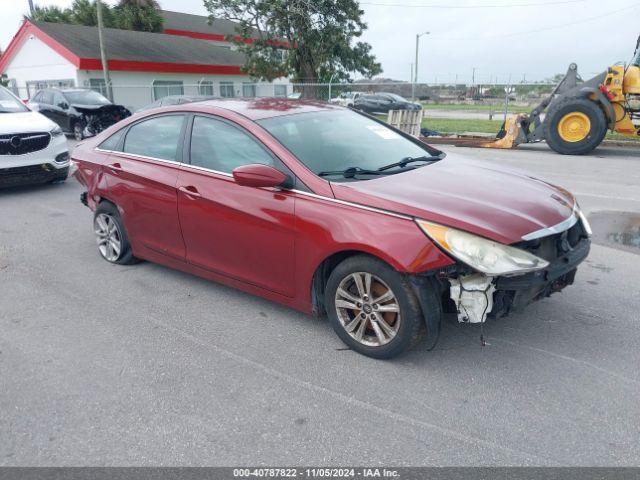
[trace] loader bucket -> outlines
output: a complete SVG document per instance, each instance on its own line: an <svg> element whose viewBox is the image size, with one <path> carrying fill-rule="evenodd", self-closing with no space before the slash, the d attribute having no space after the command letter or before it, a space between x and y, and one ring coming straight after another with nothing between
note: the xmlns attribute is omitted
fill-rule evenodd
<svg viewBox="0 0 640 480"><path fill-rule="evenodd" d="M508 149L514 148L520 144L527 142L527 135L523 123L528 122L528 115L525 114L509 115L495 138L491 139L484 137L464 135L459 135L447 137L421 137L423 141L430 144L446 144L463 147L485 148Z"/></svg>

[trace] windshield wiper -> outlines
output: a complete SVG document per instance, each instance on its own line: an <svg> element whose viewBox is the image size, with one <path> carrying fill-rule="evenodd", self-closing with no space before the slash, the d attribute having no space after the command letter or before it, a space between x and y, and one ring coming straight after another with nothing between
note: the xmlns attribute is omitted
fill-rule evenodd
<svg viewBox="0 0 640 480"><path fill-rule="evenodd" d="M412 163L419 162L428 162L430 163L444 159L444 155L440 154L431 156L432 155L417 157L406 157L399 161L379 168L378 167L377 171L382 172L394 168L399 167L403 168L408 165Z"/></svg>
<svg viewBox="0 0 640 480"><path fill-rule="evenodd" d="M371 170L363 169L359 167L350 167L344 170L330 171L323 171L316 174L321 177L326 176L341 175L345 178L353 178L357 175L361 174L368 175L385 175L389 173L385 172L382 172L378 170Z"/></svg>

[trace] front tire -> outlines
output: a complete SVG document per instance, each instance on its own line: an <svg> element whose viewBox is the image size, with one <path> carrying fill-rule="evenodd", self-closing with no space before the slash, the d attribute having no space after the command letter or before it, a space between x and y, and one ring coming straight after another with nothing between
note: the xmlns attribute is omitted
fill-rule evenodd
<svg viewBox="0 0 640 480"><path fill-rule="evenodd" d="M111 263L125 265L139 262L133 255L126 230L122 221L118 210L116 206L108 202L103 201L97 208L94 214L94 229L98 250L103 259Z"/></svg>
<svg viewBox="0 0 640 480"><path fill-rule="evenodd" d="M597 103L586 98L570 97L556 101L551 107L544 122L544 134L548 145L555 151L561 154L572 155L584 155L593 151L604 139L607 129L607 120L604 113Z"/></svg>
<svg viewBox="0 0 640 480"><path fill-rule="evenodd" d="M365 255L358 255L346 259L335 268L330 276L325 289L325 307L333 329L343 342L353 350L372 358L385 359L393 358L417 344L425 330L425 325L419 303L411 287L401 274L382 261Z"/></svg>

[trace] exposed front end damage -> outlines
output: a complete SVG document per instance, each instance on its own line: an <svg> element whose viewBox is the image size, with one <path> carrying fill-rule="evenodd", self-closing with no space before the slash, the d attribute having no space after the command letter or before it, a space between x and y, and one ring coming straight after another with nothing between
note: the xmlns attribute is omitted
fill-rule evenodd
<svg viewBox="0 0 640 480"><path fill-rule="evenodd" d="M444 309L457 314L458 321L462 323L484 323L488 317L502 317L521 310L532 302L545 298L562 290L574 282L578 265L587 258L590 250L590 229L581 221L577 221L566 230L539 238L518 243L513 246L531 253L547 261L548 265L542 269L518 275L504 276L492 276L477 272L461 262L442 270L430 273L433 283L439 287Z"/></svg>
<svg viewBox="0 0 640 480"><path fill-rule="evenodd" d="M449 279L450 287L450 297L456 308L458 321L462 323L481 323L485 321L487 316L493 309L493 297L496 290L494 282L494 278L478 273L467 275Z"/></svg>
<svg viewBox="0 0 640 480"><path fill-rule="evenodd" d="M83 136L88 137L96 135L112 125L131 115L130 111L124 107L119 105L105 105L101 106L83 105L73 105L75 110L82 115L82 122L84 126Z"/></svg>

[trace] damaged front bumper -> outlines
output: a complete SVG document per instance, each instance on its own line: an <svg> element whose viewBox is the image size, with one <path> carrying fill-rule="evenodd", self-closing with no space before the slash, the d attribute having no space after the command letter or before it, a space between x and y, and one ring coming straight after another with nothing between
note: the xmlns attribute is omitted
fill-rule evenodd
<svg viewBox="0 0 640 480"><path fill-rule="evenodd" d="M445 273L442 277L449 282L450 297L455 306L459 321L465 323L483 323L488 316L495 317L505 316L513 311L518 311L534 301L547 297L554 293L558 292L574 282L578 265L587 258L590 250L590 238L582 238L577 244L556 256L546 268L537 271L510 277L492 277L477 273L458 274L454 276Z"/></svg>

